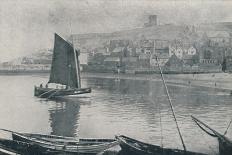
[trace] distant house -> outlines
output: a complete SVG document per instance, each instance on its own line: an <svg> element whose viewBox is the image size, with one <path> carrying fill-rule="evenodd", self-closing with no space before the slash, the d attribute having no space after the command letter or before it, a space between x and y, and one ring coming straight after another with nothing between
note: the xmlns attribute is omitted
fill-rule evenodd
<svg viewBox="0 0 232 155"><path fill-rule="evenodd" d="M209 39L209 42L210 46L225 46L225 45L227 46L231 44L231 37L229 32L225 31L208 31L204 32L206 33Z"/></svg>
<svg viewBox="0 0 232 155"><path fill-rule="evenodd" d="M188 54L184 55L182 61L183 59L184 64L187 65L192 66L198 63L199 63L199 55L198 54L192 55L188 55L190 54L186 55Z"/></svg>
<svg viewBox="0 0 232 155"><path fill-rule="evenodd" d="M141 40L140 43L141 52L147 54L147 55L151 55L154 51L154 41L150 40Z"/></svg>
<svg viewBox="0 0 232 155"><path fill-rule="evenodd" d="M135 51L136 55L140 55L142 52L143 54L143 52L142 48L138 47L136 47Z"/></svg>
<svg viewBox="0 0 232 155"><path fill-rule="evenodd" d="M176 51L175 49L175 55L180 59L182 59L184 54L184 50L180 47L177 47Z"/></svg>
<svg viewBox="0 0 232 155"><path fill-rule="evenodd" d="M192 55L192 56L196 54L197 51L196 48L195 49L192 45L189 49L188 47L186 54L188 55Z"/></svg>
<svg viewBox="0 0 232 155"><path fill-rule="evenodd" d="M180 59L179 59L175 54L171 56L165 65L166 70L173 71L181 72L183 67L183 61Z"/></svg>
<svg viewBox="0 0 232 155"><path fill-rule="evenodd" d="M170 57L175 54L176 54L176 47L172 46L169 46L169 57Z"/></svg>
<svg viewBox="0 0 232 155"><path fill-rule="evenodd" d="M183 59L185 57L190 57L194 55L196 55L197 51L195 47L188 45L182 46L184 45L180 46L182 45L178 45L174 46L169 46L169 55L170 57L175 54L179 59Z"/></svg>
<svg viewBox="0 0 232 155"><path fill-rule="evenodd" d="M200 63L203 65L209 65L214 64L212 65L217 65L218 63L217 59L200 59Z"/></svg>

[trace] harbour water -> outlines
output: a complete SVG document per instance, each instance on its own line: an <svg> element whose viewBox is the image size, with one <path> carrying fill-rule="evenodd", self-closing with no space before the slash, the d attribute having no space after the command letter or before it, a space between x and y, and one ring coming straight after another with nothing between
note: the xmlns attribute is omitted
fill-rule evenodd
<svg viewBox="0 0 232 155"><path fill-rule="evenodd" d="M131 79L87 78L82 79L82 86L92 87L92 93L88 95L77 98L69 98L53 100L42 99L34 97L33 93L35 84L39 85L42 82L46 83L48 78L47 74L36 74L32 75L14 75L0 76L0 95L1 99L0 108L0 128L4 128L20 132L29 132L47 134L53 134L67 136L73 136L81 138L112 138L116 135L122 134L153 144L161 145L165 147L177 148L182 149L182 147L168 101L164 91L164 86L157 75L157 80ZM219 132L224 133L231 118L232 110L232 96L227 93L220 92L212 89L208 90L186 85L168 84L168 88L171 96L177 118L187 149L193 151L211 154L214 155L218 153L218 148L217 139L210 137L200 129L191 119L192 114ZM227 137L232 138L232 127L228 130Z"/></svg>

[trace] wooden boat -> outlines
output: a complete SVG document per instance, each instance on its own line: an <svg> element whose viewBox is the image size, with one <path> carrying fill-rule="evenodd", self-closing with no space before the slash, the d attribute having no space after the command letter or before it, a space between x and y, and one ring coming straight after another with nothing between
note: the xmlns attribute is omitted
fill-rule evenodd
<svg viewBox="0 0 232 155"><path fill-rule="evenodd" d="M62 153L69 154L96 154L104 151L116 145L118 145L118 142L114 139L89 139L91 138L83 139L79 139L72 137L68 137L53 135L34 134L28 133L20 133L5 129L0 129L0 130L4 131L9 132L12 134L12 140L1 139L0 142L0 146L5 146L7 151L13 149L21 151L20 148L24 148L27 154L27 152L31 153L46 154L58 154ZM25 147L28 145L30 147Z"/></svg>
<svg viewBox="0 0 232 155"><path fill-rule="evenodd" d="M206 124L201 121L195 117L193 116L191 116L194 122L205 132L209 135L218 139L219 145L219 151L220 155L231 155L232 153L232 141L225 136L226 135L221 134L215 130L210 127Z"/></svg>
<svg viewBox="0 0 232 155"><path fill-rule="evenodd" d="M176 149L164 148L161 147L156 145L153 145L139 141L135 139L127 137L128 136L121 135L120 136L116 136L116 140L118 141L120 146L121 146L123 152L126 152L127 154L140 155L205 155L205 154L193 152Z"/></svg>
<svg viewBox="0 0 232 155"><path fill-rule="evenodd" d="M81 84L80 71L78 56L79 55L79 51L75 50L74 46L75 45L68 42L59 36L59 35L55 34L55 39L53 53L52 63L51 67L50 76L48 83L53 83L63 85L65 85L65 88L61 87L62 88L49 88L47 84L46 87L43 87L42 84L39 86L35 86L34 91L34 96L40 97L43 98L49 98L59 96L75 95L89 93L91 92L91 88L81 88Z"/></svg>
<svg viewBox="0 0 232 155"><path fill-rule="evenodd" d="M104 151L116 145L119 145L117 141L113 139L82 139L78 141L62 141L58 142L54 141L47 141L40 139L23 137L22 135L14 134L20 137L14 137L13 140L1 139L0 140L0 147L6 150L13 152L33 155L34 154L42 154L40 155L47 154L51 155L56 154L76 154L80 155L85 154L91 154L91 155L99 153ZM18 139L20 140L15 140Z"/></svg>

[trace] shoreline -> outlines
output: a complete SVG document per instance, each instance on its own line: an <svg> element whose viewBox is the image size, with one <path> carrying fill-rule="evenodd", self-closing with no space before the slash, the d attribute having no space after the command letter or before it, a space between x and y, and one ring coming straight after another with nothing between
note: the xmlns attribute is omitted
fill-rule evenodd
<svg viewBox="0 0 232 155"><path fill-rule="evenodd" d="M228 73L201 73L197 74L163 74L168 86L169 85L188 86L202 88L203 90L208 89L217 91L222 92L226 92L227 94L231 94L232 90L232 75ZM121 80L119 79L128 80L136 80L155 81L161 81L160 74L127 74L121 73L123 74L107 73L99 73L85 72L81 72L81 77L84 78L97 78L112 79ZM23 71L23 72L19 70L15 71L11 71L5 70L6 71L0 70L0 74L1 76L8 75L36 75L40 74L49 75L50 70L31 70Z"/></svg>
<svg viewBox="0 0 232 155"><path fill-rule="evenodd" d="M190 87L195 87L200 88L203 90L212 90L222 92L229 94L231 94L232 88L232 76L228 73L206 73L204 74L164 74L165 82L166 80L167 85L174 85ZM128 80L137 80L156 81L161 81L160 74L132 74L121 74L99 73L94 73L96 74L88 73L82 73L81 76L83 78L97 78L112 79L121 80L119 79Z"/></svg>

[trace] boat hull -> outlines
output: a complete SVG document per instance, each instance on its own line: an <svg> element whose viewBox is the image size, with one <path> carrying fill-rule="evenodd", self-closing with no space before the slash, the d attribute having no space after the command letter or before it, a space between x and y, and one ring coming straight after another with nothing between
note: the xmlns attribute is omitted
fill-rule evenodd
<svg viewBox="0 0 232 155"><path fill-rule="evenodd" d="M181 150L176 149L164 148L160 147L160 146L148 144L131 138L122 135L120 136L116 136L116 140L118 141L120 146L122 150L122 152L126 152L124 154L142 155L205 155L205 154L193 152Z"/></svg>
<svg viewBox="0 0 232 155"><path fill-rule="evenodd" d="M46 154L46 149L40 147L35 145L32 145L32 144L20 141L4 139L0 139L0 148L4 150L12 152L17 154L30 155L35 155Z"/></svg>
<svg viewBox="0 0 232 155"><path fill-rule="evenodd" d="M84 88L68 89L59 89L47 88L43 88L35 86L34 91L34 96L42 98L50 98L60 96L77 95L81 94L90 93L91 93L91 88Z"/></svg>
<svg viewBox="0 0 232 155"><path fill-rule="evenodd" d="M219 151L220 155L231 155L232 153L232 143L229 143L219 138L218 137L219 147Z"/></svg>

